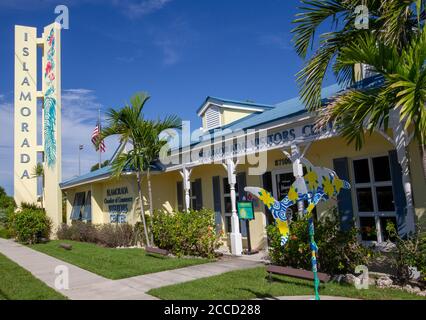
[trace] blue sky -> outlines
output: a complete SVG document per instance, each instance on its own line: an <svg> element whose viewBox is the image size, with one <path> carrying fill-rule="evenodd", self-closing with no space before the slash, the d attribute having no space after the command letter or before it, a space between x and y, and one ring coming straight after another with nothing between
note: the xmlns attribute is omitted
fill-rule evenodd
<svg viewBox="0 0 426 320"><path fill-rule="evenodd" d="M58 2L50 0L0 0L0 183L9 193L13 193L13 101L14 25L18 24L38 27L41 34L42 27L55 20L54 7L59 4L66 4L69 8L71 29L63 31L62 43L63 133L63 178L67 179L79 173L77 153L79 143L86 146L82 154L82 172L87 171L97 160L97 156L90 144L90 136L96 121L98 107L104 111L111 107L119 108L137 91L148 91L152 97L145 110L146 118L156 118L172 113L179 115L182 119L191 121L194 130L202 125L194 112L208 95L238 100L251 100L261 103L274 104L296 96L299 92L294 77L304 63L295 53L291 40L292 21L297 11L298 1L294 0L114 0L79 0ZM107 144L108 152L105 159L113 152L117 142L110 140Z"/></svg>

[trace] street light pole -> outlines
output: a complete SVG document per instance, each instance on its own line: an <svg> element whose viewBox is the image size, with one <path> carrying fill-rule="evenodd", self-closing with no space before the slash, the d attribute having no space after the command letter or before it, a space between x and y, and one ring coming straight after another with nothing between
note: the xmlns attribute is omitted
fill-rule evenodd
<svg viewBox="0 0 426 320"><path fill-rule="evenodd" d="M81 176L81 155L80 157L81 149L82 151L84 146L83 145L79 145L78 160L78 175Z"/></svg>

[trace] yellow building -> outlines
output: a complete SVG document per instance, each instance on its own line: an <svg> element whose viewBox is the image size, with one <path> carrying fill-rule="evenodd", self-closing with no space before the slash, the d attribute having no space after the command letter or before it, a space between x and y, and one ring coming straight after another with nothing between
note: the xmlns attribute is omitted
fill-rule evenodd
<svg viewBox="0 0 426 320"><path fill-rule="evenodd" d="M339 198L318 205L316 214L320 215L335 206L339 209L342 228L348 228L353 220L361 232L360 241L381 243L386 240L385 226L387 221L393 221L402 235L413 230L417 224L426 224L426 182L422 150L416 140L411 137L395 122L388 132L379 131L366 138L365 146L359 152L339 137L332 125L322 130L315 130L315 114L308 113L297 98L274 105L266 105L208 97L198 111L204 127L185 140L184 129L178 138L180 147L171 150L169 163L156 163L152 181L155 208L171 212L178 210L208 208L216 213L217 228L223 230L228 248L234 255L241 255L242 249L248 247L248 235L252 249L264 249L267 245L266 226L274 221L263 205L243 192L245 186L262 187L270 191L280 201L287 193L296 176L304 175L299 159L303 156L315 165L334 169L339 177L350 182L353 189L343 191ZM118 222L136 223L139 219L138 198L135 174L130 172L117 179L112 179L110 166L61 183L67 199L67 222L74 220L90 221L95 224ZM244 200L254 201L255 219L249 222L239 220L236 210L237 202ZM335 85L323 90L324 104L342 89ZM362 86L374 86L380 79L374 77L362 81ZM303 203L292 208L294 218L303 208ZM143 196L147 195L146 179L144 179ZM144 198L145 209L148 213L148 200ZM377 230L375 234L369 233L370 229ZM395 148L405 144L405 148Z"/></svg>

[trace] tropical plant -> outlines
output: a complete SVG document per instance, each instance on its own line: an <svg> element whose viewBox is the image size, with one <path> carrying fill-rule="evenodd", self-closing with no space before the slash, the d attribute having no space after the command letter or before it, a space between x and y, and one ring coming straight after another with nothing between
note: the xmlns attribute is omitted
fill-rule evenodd
<svg viewBox="0 0 426 320"><path fill-rule="evenodd" d="M296 52L303 58L307 57L316 39L316 33L327 20L332 22L331 31L320 36L317 50L310 57L305 66L298 74L298 80L301 86L301 97L310 111L321 109L321 90L323 81L329 69L333 70L339 83L346 85L354 84L356 79L355 68L361 64L369 65L372 70L386 77L382 88L369 91L351 90L328 109L336 109L327 113L322 123L333 118L337 121L337 126L350 142L355 141L358 148L362 147L365 124L371 131L381 125L387 125L389 110L398 107L400 116L408 125L413 122L419 142L424 142L425 130L424 95L425 86L424 82L423 51L421 47L424 43L421 23L424 16L424 0L390 0L386 1L374 0L302 0L301 11L293 22L298 26L293 30ZM357 12L355 8L363 4L369 11L369 29L356 29Z"/></svg>
<svg viewBox="0 0 426 320"><path fill-rule="evenodd" d="M97 163L91 167L90 171L93 172L100 169L101 168L103 168L109 165L110 164L110 160L105 160L102 164L101 162L101 166L99 168L99 163Z"/></svg>
<svg viewBox="0 0 426 320"><path fill-rule="evenodd" d="M389 0L385 1L377 0L301 0L300 11L293 22L297 25L292 31L294 35L294 41L297 53L304 59L312 53L305 66L299 73L299 80L302 86L301 91L302 98L310 110L321 107L321 97L320 92L324 78L327 72L342 48L360 36L370 33L387 45L392 45L400 50L409 43L416 33L416 29L425 1L417 0ZM358 29L355 24L359 14L355 8L363 4L368 9L369 29ZM339 80L354 81L353 68L349 68L337 76ZM316 35L326 22L330 22L330 32L324 33L317 39ZM312 50L318 39L317 50Z"/></svg>
<svg viewBox="0 0 426 320"><path fill-rule="evenodd" d="M44 199L45 181L44 176L44 168L42 163L37 163L36 167L35 165L32 172L33 179L34 178L41 178L42 180L42 189L41 204L41 208L45 208L44 207L43 203Z"/></svg>
<svg viewBox="0 0 426 320"><path fill-rule="evenodd" d="M416 232L411 234L404 238L401 238L398 233L396 226L392 223L388 223L386 226L386 230L395 240L395 249L384 255L388 258L388 263L390 264L394 271L397 282L405 284L409 282L413 277L413 268L416 268L419 273L420 271L420 281L426 284L426 234L422 232L420 227L417 228Z"/></svg>
<svg viewBox="0 0 426 320"><path fill-rule="evenodd" d="M128 152L119 154L112 163L112 167L113 177L119 178L123 172L134 170L136 174L141 219L143 223L145 236L147 245L150 245L145 218L142 190L142 174L144 170L144 160L142 156L143 147L140 142L141 131L144 123L142 111L146 102L150 99L146 93L139 93L132 97L129 105L117 110L111 108L107 114L107 126L102 129L98 143L110 136L118 135L121 144L126 144L129 140L133 145L133 149Z"/></svg>
<svg viewBox="0 0 426 320"><path fill-rule="evenodd" d="M107 116L108 125L101 131L101 138L98 143L109 136L118 135L121 144L124 145L129 141L133 147L131 151L120 153L111 164L114 177L119 177L125 171L135 171L137 181L141 219L143 223L146 240L146 244L150 247L150 242L148 236L148 231L146 223L143 203L142 186L142 176L145 171L149 176L152 162L157 159L159 151L163 145L163 141L160 140L158 136L160 132L168 128L177 126L178 119L173 116L168 117L163 121L148 121L143 118L143 109L150 96L145 93L138 93L131 98L130 104L119 110L109 109ZM149 190L150 212L152 212L152 197L151 190ZM148 183L150 189L150 179Z"/></svg>
<svg viewBox="0 0 426 320"><path fill-rule="evenodd" d="M339 274L353 273L357 265L365 265L369 262L372 252L359 243L357 236L358 232L355 227L347 231L341 231L338 210L335 208L328 212L315 222L315 239L318 246L318 263L319 271L334 275ZM279 265L310 270L311 266L311 250L309 242L309 223L307 217L302 217L296 221L292 221L290 228L290 240L284 249L281 244L281 235L276 225L268 225L267 232L270 243L269 253L272 263Z"/></svg>
<svg viewBox="0 0 426 320"><path fill-rule="evenodd" d="M426 66L424 62L426 58L426 33L424 29L421 33L412 39L411 43L400 51L395 48L375 39L371 34L366 34L350 43L346 47L342 48L335 64L335 70L339 71L349 67L356 63L368 64L377 73L383 77L383 81L372 88L351 89L337 96L330 106L321 112L321 122L325 123L335 118L340 125L340 132L350 142L354 142L359 149L364 144L364 128L368 129L370 133L379 128L387 129L393 110L398 110L400 117L399 121L405 124L405 130L412 124L418 139L421 143L426 142Z"/></svg>
<svg viewBox="0 0 426 320"><path fill-rule="evenodd" d="M153 201L151 179L151 167L153 163L159 160L159 155L161 150L167 142L164 140L159 138L162 131L169 129L176 128L180 127L180 120L175 116L167 116L165 120L150 121L146 121L144 127L145 129L141 137L144 148L142 155L145 163L144 168L146 172L147 178L148 191L149 207L150 215L153 216ZM152 218L150 221L152 222ZM152 229L152 223L151 226Z"/></svg>

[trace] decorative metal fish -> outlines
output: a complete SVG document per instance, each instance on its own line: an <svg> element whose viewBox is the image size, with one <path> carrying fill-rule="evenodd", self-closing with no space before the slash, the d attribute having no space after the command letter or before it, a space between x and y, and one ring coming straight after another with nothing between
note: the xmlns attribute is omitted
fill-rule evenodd
<svg viewBox="0 0 426 320"><path fill-rule="evenodd" d="M303 177L297 178L290 188L288 195L281 201L276 200L269 192L261 188L253 187L246 187L245 191L252 194L264 203L266 207L270 210L276 222L281 235L281 244L284 248L289 240L290 230L287 215L288 208L296 204L300 201L308 201L308 207L305 212L309 220L309 225L310 245L312 256L311 258L312 270L314 274L315 291L316 299L319 300L319 280L317 274L317 257L318 247L314 239L314 225L312 212L316 206L321 200L326 201L333 197L337 197L343 189L350 189L351 187L347 181L341 180L333 170L326 168L313 166L307 159L303 158L300 160L307 167L307 174Z"/></svg>

